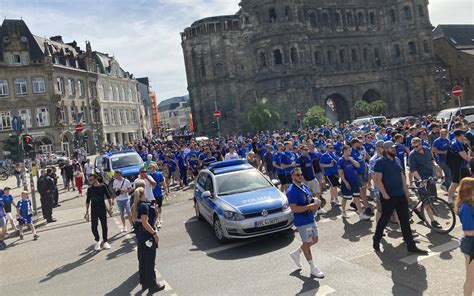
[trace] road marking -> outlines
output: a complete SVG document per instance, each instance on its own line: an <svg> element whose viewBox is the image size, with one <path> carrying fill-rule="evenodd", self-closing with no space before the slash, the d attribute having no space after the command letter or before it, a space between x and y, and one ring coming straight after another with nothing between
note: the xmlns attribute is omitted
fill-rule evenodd
<svg viewBox="0 0 474 296"><path fill-rule="evenodd" d="M245 244L247 244L251 241L247 241L245 242L235 243L222 246L211 249L206 250L203 252L207 255L208 255L222 251L229 249L238 247Z"/></svg>
<svg viewBox="0 0 474 296"><path fill-rule="evenodd" d="M423 260L440 254L444 252L450 251L458 247L459 247L459 241L457 240L453 240L449 242L433 248L429 250L429 254L427 255L411 255L398 260L406 264L411 265L415 263L419 262Z"/></svg>
<svg viewBox="0 0 474 296"><path fill-rule="evenodd" d="M300 296L325 296L330 294L336 292L334 289L329 286L325 285L322 286L318 288L302 293L296 295Z"/></svg>
<svg viewBox="0 0 474 296"><path fill-rule="evenodd" d="M334 218L324 218L320 219L317 223L320 224L324 224L332 221L336 221L342 219L343 219L341 215L339 215ZM353 216L357 215L357 213L353 211L349 211L351 212L346 212L348 217L349 218Z"/></svg>

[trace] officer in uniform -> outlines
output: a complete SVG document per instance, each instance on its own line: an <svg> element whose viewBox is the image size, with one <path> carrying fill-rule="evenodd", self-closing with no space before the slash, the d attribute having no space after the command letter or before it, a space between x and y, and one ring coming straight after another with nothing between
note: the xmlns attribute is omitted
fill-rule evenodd
<svg viewBox="0 0 474 296"><path fill-rule="evenodd" d="M156 218L155 209L151 202L147 202L144 188L136 188L134 192L134 200L132 210L132 218L134 222L134 231L136 235L138 252L139 268L139 276L143 291L147 289L152 293L163 290L165 286L156 282L155 266L156 250L158 247L158 238L156 230L154 226Z"/></svg>

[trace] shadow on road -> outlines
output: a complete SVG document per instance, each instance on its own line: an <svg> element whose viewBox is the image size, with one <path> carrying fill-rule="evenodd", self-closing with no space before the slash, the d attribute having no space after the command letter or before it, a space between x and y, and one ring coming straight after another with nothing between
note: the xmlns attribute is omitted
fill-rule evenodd
<svg viewBox="0 0 474 296"><path fill-rule="evenodd" d="M116 250L107 254L107 260L114 259L118 257L122 256L134 251L134 248L136 245L134 241L130 239L124 237L124 235L123 234L123 239L119 248ZM113 241L117 240L119 238L114 238Z"/></svg>
<svg viewBox="0 0 474 296"><path fill-rule="evenodd" d="M127 279L123 282L117 287L111 291L105 294L105 296L127 295L131 295L131 293L139 284L139 277L138 270L137 272L133 274ZM140 295L143 293L139 292L134 295Z"/></svg>
<svg viewBox="0 0 474 296"><path fill-rule="evenodd" d="M57 276L61 274L66 273L76 268L91 262L93 261L92 258L99 253L100 252L98 252L94 250L94 246L90 246L82 253L78 256L81 256L77 261L70 263L64 265L54 270L47 274L47 276L39 281L39 283L42 283L48 281Z"/></svg>
<svg viewBox="0 0 474 296"><path fill-rule="evenodd" d="M296 295L300 295L305 293L311 291L311 295L316 295L320 286L319 282L313 278L311 277L306 277L302 275L301 274L301 269L298 269L294 271L289 275L300 279L303 283L303 285L301 289Z"/></svg>
<svg viewBox="0 0 474 296"><path fill-rule="evenodd" d="M343 239L346 239L352 242L358 242L363 237L371 234L372 233L371 228L372 230L372 221L363 221L357 222L353 224L349 223L348 220L343 218L342 221L344 225L344 232L342 236Z"/></svg>
<svg viewBox="0 0 474 296"><path fill-rule="evenodd" d="M252 257L275 251L285 247L292 243L294 239L294 231L291 229L284 231L267 235L249 239L236 240L232 240L225 244L219 243L213 234L212 228L207 222L196 220L194 217L185 222L185 228L195 247L189 251L200 251L204 252L213 250L208 256L220 260L234 260ZM222 247L222 251L218 249Z"/></svg>

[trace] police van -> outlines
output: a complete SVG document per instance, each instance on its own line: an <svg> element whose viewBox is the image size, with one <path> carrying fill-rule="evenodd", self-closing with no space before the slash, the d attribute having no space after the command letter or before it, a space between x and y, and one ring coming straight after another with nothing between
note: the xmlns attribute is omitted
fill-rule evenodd
<svg viewBox="0 0 474 296"><path fill-rule="evenodd" d="M144 167L144 163L142 159L139 155L135 150L123 150L125 151L108 152L102 155L96 157L94 163L94 169L95 173L102 177L104 181L104 184L108 184L112 179L114 175L114 170L120 170L123 177L128 179L132 182L138 177L140 168Z"/></svg>

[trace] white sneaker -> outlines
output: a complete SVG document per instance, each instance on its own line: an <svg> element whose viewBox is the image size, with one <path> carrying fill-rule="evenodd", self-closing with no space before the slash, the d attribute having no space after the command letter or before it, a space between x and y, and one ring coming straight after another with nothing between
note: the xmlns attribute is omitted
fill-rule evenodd
<svg viewBox="0 0 474 296"><path fill-rule="evenodd" d="M365 221L370 220L370 216L365 215L367 214L361 213L363 214L359 214L359 221Z"/></svg>
<svg viewBox="0 0 474 296"><path fill-rule="evenodd" d="M96 243L94 249L96 251L100 251L102 249L101 242L100 241Z"/></svg>
<svg viewBox="0 0 474 296"><path fill-rule="evenodd" d="M300 253L297 249L296 251L293 251L289 253L289 254L291 258L297 266L297 267L301 269L302 267L300 260L300 256L301 252Z"/></svg>
<svg viewBox="0 0 474 296"><path fill-rule="evenodd" d="M318 214L325 214L328 212L322 208L319 208L317 211Z"/></svg>
<svg viewBox="0 0 474 296"><path fill-rule="evenodd" d="M321 279L325 277L324 273L320 271L318 267L314 266L315 267L311 267L311 275L317 278Z"/></svg>
<svg viewBox="0 0 474 296"><path fill-rule="evenodd" d="M103 248L106 250L112 249L111 248L111 247L109 243L108 242L104 242Z"/></svg>
<svg viewBox="0 0 474 296"><path fill-rule="evenodd" d="M348 216L346 212L347 211L342 211L342 214L341 214L343 218L348 218Z"/></svg>
<svg viewBox="0 0 474 296"><path fill-rule="evenodd" d="M162 222L160 219L157 224L157 228L161 228L162 226Z"/></svg>

